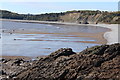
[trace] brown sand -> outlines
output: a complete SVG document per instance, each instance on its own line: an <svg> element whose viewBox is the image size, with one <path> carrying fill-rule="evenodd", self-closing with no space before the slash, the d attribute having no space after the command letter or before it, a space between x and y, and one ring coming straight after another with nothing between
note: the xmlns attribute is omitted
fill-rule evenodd
<svg viewBox="0 0 120 80"><path fill-rule="evenodd" d="M102 44L106 44L107 42L107 41L103 36L105 32L95 33L79 33L81 32L77 33L51 33L37 32L28 32L30 31L26 32L22 31L23 32L20 31L15 33L26 34L60 34L71 35L75 35L73 36L63 36L66 37L82 37L89 38L97 41L80 41L78 42L87 43L91 43ZM31 41L42 41L44 40L35 39L33 40L28 40Z"/></svg>
<svg viewBox="0 0 120 80"><path fill-rule="evenodd" d="M91 43L102 44L106 44L107 42L107 41L104 37L104 33L106 32L102 32L98 33L72 33L73 35L77 35L79 37L84 37L91 38L97 41L81 41L79 42L87 43Z"/></svg>

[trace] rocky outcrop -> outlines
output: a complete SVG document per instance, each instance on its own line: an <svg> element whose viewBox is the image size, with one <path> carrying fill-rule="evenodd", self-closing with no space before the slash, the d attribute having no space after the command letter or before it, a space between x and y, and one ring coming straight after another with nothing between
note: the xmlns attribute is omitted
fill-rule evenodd
<svg viewBox="0 0 120 80"><path fill-rule="evenodd" d="M0 60L1 65L0 66L1 67L0 74L0 80L2 79L5 80L3 79L7 80L5 79L15 78L16 76L17 75L28 68L30 65L31 67L32 62L31 64L31 61L26 61L22 59L6 59L4 58Z"/></svg>
<svg viewBox="0 0 120 80"><path fill-rule="evenodd" d="M27 69L21 69L22 71L11 77L10 76L11 80L13 78L16 80L20 79L25 80L33 80L37 79L42 80L74 80L91 79L96 79L94 80L106 78L107 79L120 79L120 44L114 44L112 45L106 45L96 46L89 48L86 49L79 53L76 53L71 50L73 49L67 48L62 48L56 51L45 57L41 58L38 60L31 62L33 64L31 65L27 65L28 67L29 68L25 67ZM20 64L27 63L22 60L20 59L12 62L13 64L22 68ZM3 75L9 74L4 71L6 70L4 70L0 72L5 74ZM5 63L7 63L10 61L6 62L5 60ZM16 64L17 61L17 65ZM28 63L29 64L29 61Z"/></svg>

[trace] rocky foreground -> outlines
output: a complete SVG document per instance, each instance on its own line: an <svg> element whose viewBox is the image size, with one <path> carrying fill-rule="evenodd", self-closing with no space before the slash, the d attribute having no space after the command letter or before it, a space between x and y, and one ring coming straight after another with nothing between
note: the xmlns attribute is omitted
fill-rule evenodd
<svg viewBox="0 0 120 80"><path fill-rule="evenodd" d="M119 80L120 78L120 44L115 44L111 45L107 45L95 46L91 48L86 48L88 49L81 51L83 52L77 53L73 52L72 49L68 48L62 48L56 51L45 57L41 58L38 60L30 61L26 61L22 59L1 59L1 64L2 68L0 72L1 73L0 77L4 80L12 79L17 80L21 79L22 80L37 80L35 79L44 80L77 80L90 79L94 79L94 80L106 78L107 79L112 79Z"/></svg>

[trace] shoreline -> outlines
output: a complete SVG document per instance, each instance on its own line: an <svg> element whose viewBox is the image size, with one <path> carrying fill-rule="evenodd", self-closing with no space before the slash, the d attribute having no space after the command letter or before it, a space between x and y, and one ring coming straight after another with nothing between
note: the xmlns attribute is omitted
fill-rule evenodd
<svg viewBox="0 0 120 80"><path fill-rule="evenodd" d="M93 26L97 26L110 29L110 31L105 32L103 36L103 38L107 40L107 43L105 44L111 44L118 43L118 24L83 24L73 23L61 22L57 22L43 21L29 20L21 20L7 19L0 19L0 21L4 20L2 21L8 21L19 22L28 23L32 23L45 24L52 24L65 25L80 25ZM115 35L116 35L116 36L115 37Z"/></svg>
<svg viewBox="0 0 120 80"><path fill-rule="evenodd" d="M110 29L110 30L102 34L101 34L104 39L106 40L105 43L109 45L111 44L118 43L118 28L118 24L82 24L72 23L58 22L53 22L45 21L41 21L27 20L20 20L6 19L0 19L0 21L3 20L3 21L7 21L20 22L29 23L33 23L46 24L56 24L60 25L58 24L63 25L82 25L93 26L97 26ZM116 35L117 35L117 36L113 36ZM99 39L99 41L100 41L100 40ZM84 43L85 43L85 42L84 41ZM5 57L5 56L4 55L4 57ZM9 58L10 58L10 57L9 56ZM18 58L19 58L19 57L18 56ZM20 56L20 58L21 58L21 57Z"/></svg>
<svg viewBox="0 0 120 80"><path fill-rule="evenodd" d="M28 23L44 24L58 25L64 25L77 26L83 25L84 26L98 26L94 24L95 25L87 24L81 24L75 23L61 22L56 22L50 21L52 22L48 21L43 21L29 20L23 20L9 19L0 19L0 21L10 21L15 22ZM79 42L86 43L91 43L95 44L93 43L100 44L106 44L107 43L107 39L105 38L104 37L105 32L101 32L99 33L95 34L97 33L67 33L70 34L74 34L80 37L94 38L96 40L94 41L81 41ZM43 34L45 33L37 32L19 32L19 31L16 33L25 34ZM49 33L52 34L54 33ZM106 28L105 26L104 28ZM109 29L108 31L110 31ZM49 34L48 32L47 34ZM54 34L56 34L55 32ZM82 36L83 35L85 36Z"/></svg>
<svg viewBox="0 0 120 80"><path fill-rule="evenodd" d="M108 46L109 45L117 43L119 43L118 38L118 25L120 24L95 24L97 25L93 24L91 24L89 25L96 26L97 26L110 29L110 31L105 32L103 36L107 41Z"/></svg>

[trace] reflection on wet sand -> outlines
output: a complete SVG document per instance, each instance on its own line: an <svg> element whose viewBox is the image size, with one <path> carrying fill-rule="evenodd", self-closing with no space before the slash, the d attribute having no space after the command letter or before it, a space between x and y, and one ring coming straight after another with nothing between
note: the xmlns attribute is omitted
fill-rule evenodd
<svg viewBox="0 0 120 80"><path fill-rule="evenodd" d="M50 33L36 32L30 32L32 33L27 32L26 34L25 34L26 33L19 33L22 34L26 35L26 36L24 37L15 39L17 40L21 40L34 41L61 41L61 39L74 38L75 39L79 37L80 38L88 38L84 40L86 41L71 41L74 42L79 42L83 43L81 42L86 43L93 43L100 44L104 44L108 41L106 41L103 36L104 34L104 32L98 33ZM54 38L54 40L50 40L38 39L35 38L35 34L52 34L52 36L55 36L59 38L60 39L59 40L55 40ZM32 38L28 38L27 36L28 36L32 36ZM48 38L46 37L39 37L42 38ZM65 42L71 42L69 41L62 41ZM62 37L60 38L58 37ZM28 35L27 34L30 34Z"/></svg>

